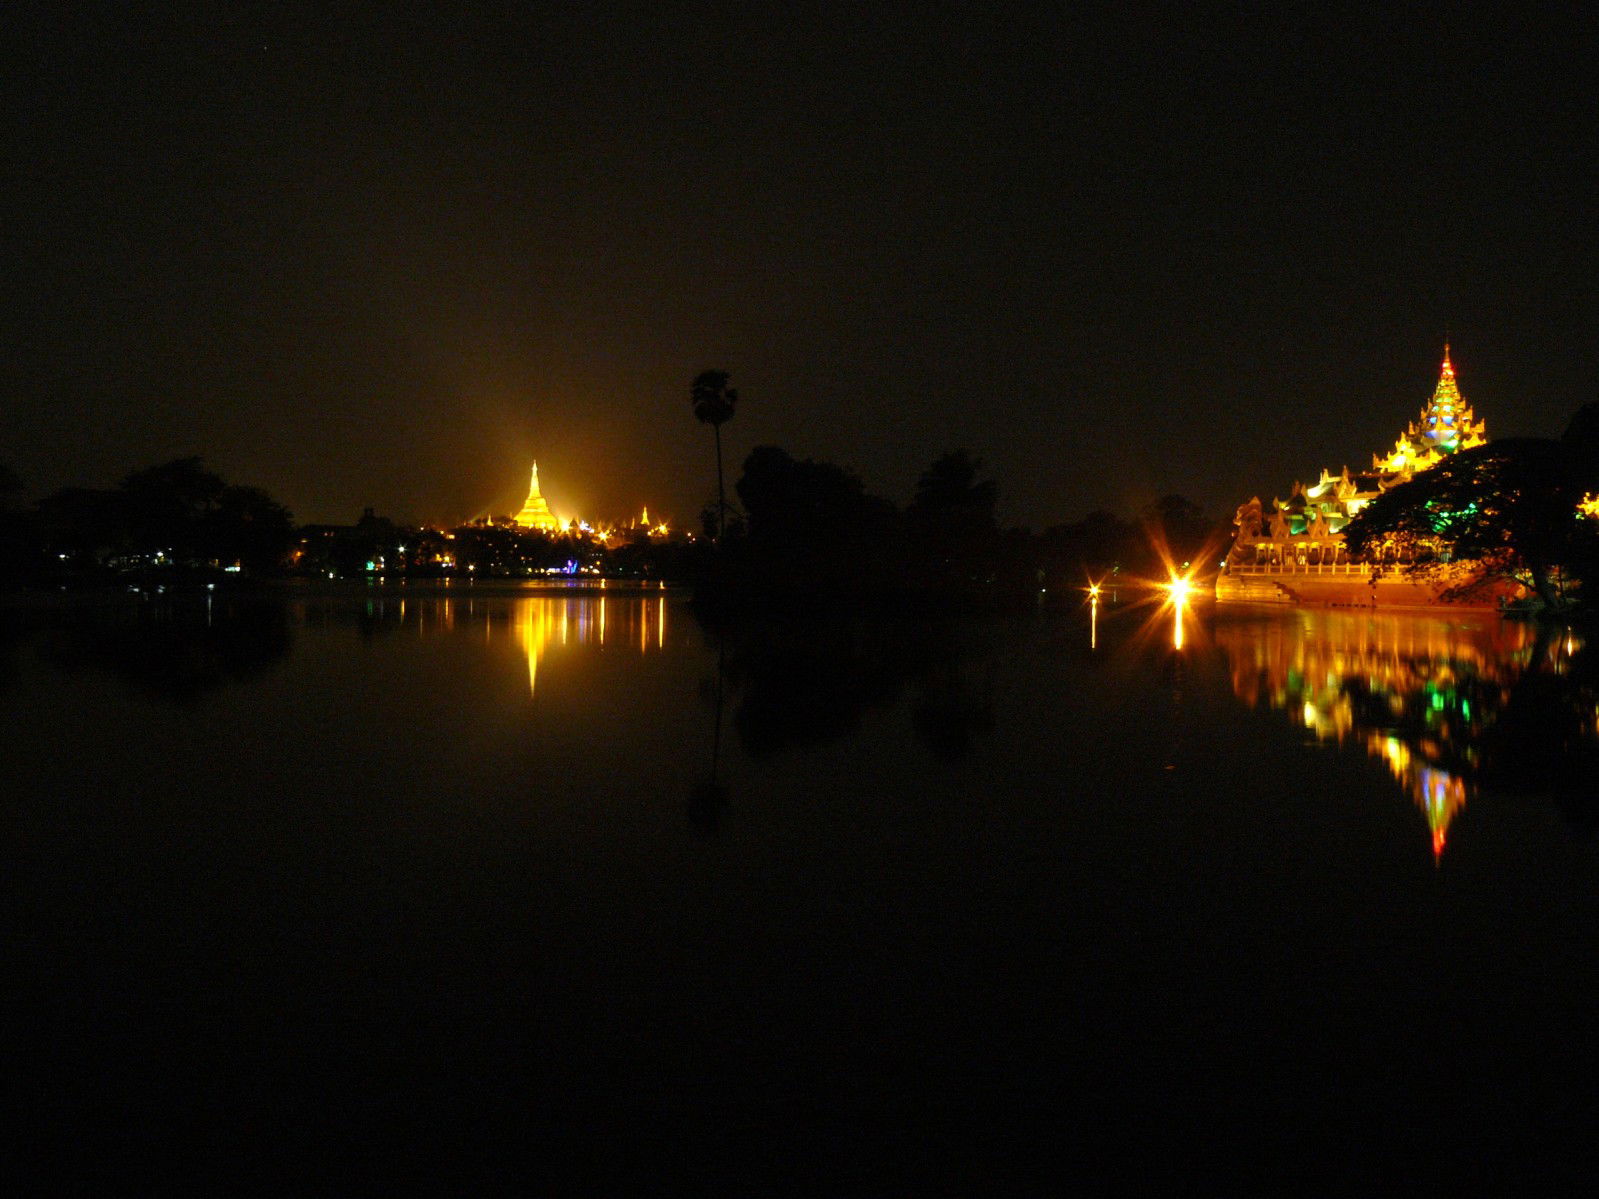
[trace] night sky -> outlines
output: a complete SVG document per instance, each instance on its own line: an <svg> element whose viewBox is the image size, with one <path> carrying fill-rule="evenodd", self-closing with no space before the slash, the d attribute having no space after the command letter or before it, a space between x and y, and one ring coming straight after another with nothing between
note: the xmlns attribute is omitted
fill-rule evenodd
<svg viewBox="0 0 1599 1199"><path fill-rule="evenodd" d="M1004 5L556 6L521 4L357 7L273 5L8 5L0 21L5 119L0 452L35 497L65 485L110 486L129 470L195 452L230 480L264 485L304 520L352 521L366 505L398 518L449 522L519 507L535 455L552 507L613 520L643 505L690 523L713 488L710 431L692 420L687 384L708 366L731 371L742 405L724 432L732 470L757 443L840 463L900 503L923 467L948 448L969 447L1000 479L1003 520L1038 528L1179 491L1221 516L1252 493L1285 495L1293 480L1385 451L1430 395L1447 336L1464 393L1495 436L1555 434L1598 391L1593 27L1535 7L1450 9L1402 20L1321 5L1118 7L1108 16L1064 4L1025 16Z"/></svg>

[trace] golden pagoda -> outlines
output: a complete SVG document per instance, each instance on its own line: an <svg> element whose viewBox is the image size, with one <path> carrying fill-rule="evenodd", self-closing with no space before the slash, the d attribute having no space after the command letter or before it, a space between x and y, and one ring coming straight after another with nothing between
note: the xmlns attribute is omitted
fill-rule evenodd
<svg viewBox="0 0 1599 1199"><path fill-rule="evenodd" d="M1412 422L1396 443L1394 450L1387 457L1373 456L1373 470L1392 474L1404 474L1407 478L1434 465L1444 456L1458 450L1473 448L1486 442L1484 422L1477 420L1470 406L1461 398L1446 343L1440 378L1432 397L1417 421Z"/></svg>
<svg viewBox="0 0 1599 1199"><path fill-rule="evenodd" d="M530 492L524 505L514 518L516 524L522 527L556 532L560 527L560 523L552 513L540 492L536 460L532 467Z"/></svg>

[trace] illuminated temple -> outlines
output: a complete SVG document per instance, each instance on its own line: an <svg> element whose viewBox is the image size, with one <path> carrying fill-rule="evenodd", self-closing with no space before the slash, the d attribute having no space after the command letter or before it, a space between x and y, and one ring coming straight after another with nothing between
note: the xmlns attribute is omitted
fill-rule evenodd
<svg viewBox="0 0 1599 1199"><path fill-rule="evenodd" d="M523 507L514 517L515 523L524 528L552 531L560 529L560 523L550 510L540 491L537 464L535 460L532 467L530 491Z"/></svg>
<svg viewBox="0 0 1599 1199"><path fill-rule="evenodd" d="M1448 572L1428 580L1407 576L1393 568L1402 564L1390 557L1375 565L1349 560L1342 531L1353 516L1380 494L1407 481L1457 451L1486 443L1485 427L1460 394L1446 344L1439 380L1429 401L1387 455L1373 455L1370 470L1352 474L1346 465L1338 476L1323 468L1315 484L1295 483L1287 499L1275 499L1269 513L1257 496L1239 508L1235 516L1236 536L1215 589L1218 601L1386 606L1425 606L1442 602ZM1477 602L1497 603L1495 596Z"/></svg>

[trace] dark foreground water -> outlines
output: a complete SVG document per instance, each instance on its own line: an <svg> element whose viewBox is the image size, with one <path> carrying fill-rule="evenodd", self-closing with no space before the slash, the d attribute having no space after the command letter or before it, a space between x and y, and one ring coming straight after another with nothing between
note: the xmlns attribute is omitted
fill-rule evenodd
<svg viewBox="0 0 1599 1199"><path fill-rule="evenodd" d="M1306 613L1190 617L1177 649L1171 615L1121 610L1007 623L784 625L709 637L677 597L616 589L605 594L293 595L285 602L128 600L8 607L0 656L7 1120L10 1176L135 1191L154 1178L219 1190L357 1191L373 1183L538 1193L1054 1191L1073 1182L1202 1190L1251 1182L1303 1189L1577 1181L1599 1158L1599 862L1591 765L1599 708L1581 640L1496 622Z"/></svg>

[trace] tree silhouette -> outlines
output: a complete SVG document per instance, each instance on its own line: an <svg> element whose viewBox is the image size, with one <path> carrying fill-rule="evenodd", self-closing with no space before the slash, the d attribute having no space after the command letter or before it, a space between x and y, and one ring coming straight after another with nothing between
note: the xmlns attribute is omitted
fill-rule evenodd
<svg viewBox="0 0 1599 1199"><path fill-rule="evenodd" d="M912 549L923 585L935 591L972 593L973 588L984 589L993 579L1000 551L995 512L999 488L994 480L981 480L982 463L962 449L940 456L919 478L913 500L906 510L906 521Z"/></svg>
<svg viewBox="0 0 1599 1199"><path fill-rule="evenodd" d="M20 493L23 485L18 476L4 463L0 463L0 508L9 507L14 496Z"/></svg>
<svg viewBox="0 0 1599 1199"><path fill-rule="evenodd" d="M200 457L188 457L132 472L120 487L134 550L149 554L161 552L180 561L205 556L206 548L203 529L226 485L220 477L205 469Z"/></svg>
<svg viewBox="0 0 1599 1199"><path fill-rule="evenodd" d="M295 540L292 514L263 490L246 486L226 486L217 494L215 505L204 517L200 533L202 552L208 557L224 562L236 561L252 571L269 572L276 568Z"/></svg>
<svg viewBox="0 0 1599 1199"><path fill-rule="evenodd" d="M750 453L735 489L747 515L750 538L781 553L790 554L838 542L873 517L879 517L883 502L869 496L859 478L832 463L796 460L778 446L758 446Z"/></svg>
<svg viewBox="0 0 1599 1199"><path fill-rule="evenodd" d="M951 536L964 537L991 535L996 529L995 510L998 494L998 484L992 480L979 481L983 464L961 448L947 453L935 461L919 478L915 495L907 512L913 523Z"/></svg>
<svg viewBox="0 0 1599 1199"><path fill-rule="evenodd" d="M720 429L722 424L733 416L738 397L737 391L729 387L730 375L722 370L707 370L696 376L691 385L691 402L696 419L713 427L715 437L718 495L717 540L719 544L725 527L726 507Z"/></svg>
<svg viewBox="0 0 1599 1199"><path fill-rule="evenodd" d="M867 492L858 477L831 463L795 459L777 446L758 446L749 454L735 489L745 516L744 536L730 538L721 557L727 578L737 577L747 599L758 594L763 604L815 603L821 595L859 594L885 582L885 555L890 546L894 514L889 502Z"/></svg>

